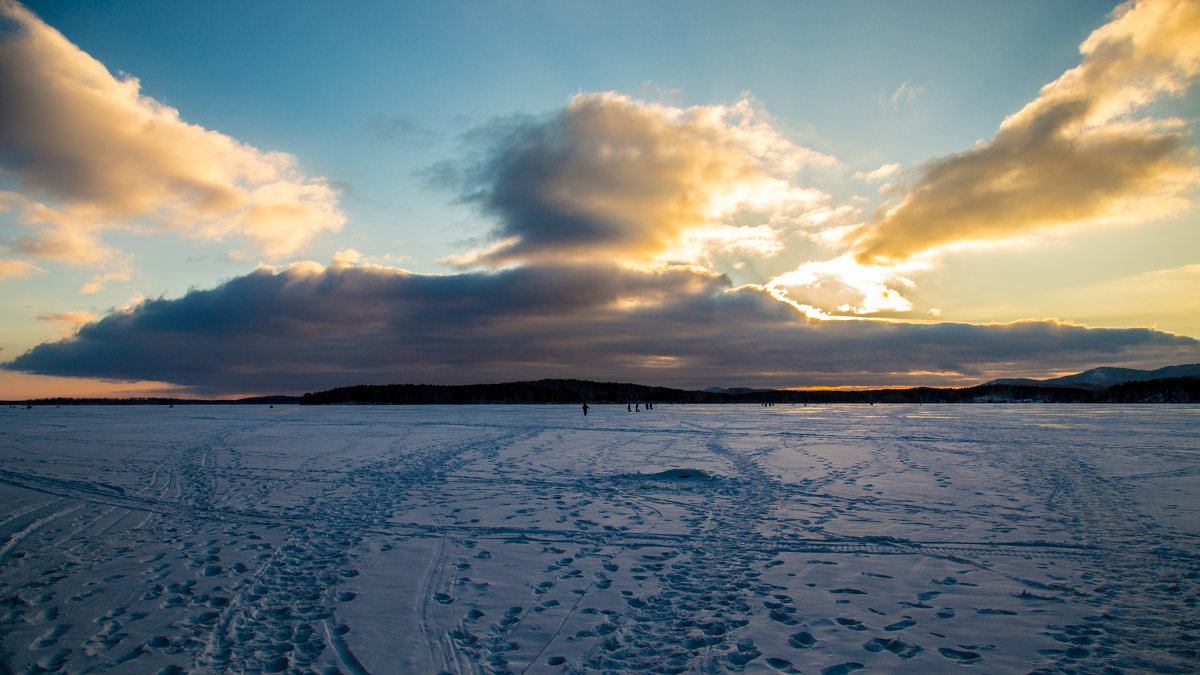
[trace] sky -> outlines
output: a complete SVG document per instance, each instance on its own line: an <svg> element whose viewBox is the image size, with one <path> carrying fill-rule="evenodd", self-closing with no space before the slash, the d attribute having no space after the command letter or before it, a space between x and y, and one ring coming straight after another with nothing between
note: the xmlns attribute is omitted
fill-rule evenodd
<svg viewBox="0 0 1200 675"><path fill-rule="evenodd" d="M841 3L575 2L29 2L0 2L0 400L55 396L236 396L298 393L360 383L460 384L564 377L682 387L784 387L967 386L998 377L1051 377L1105 365L1147 368L1200 361L1200 174L1196 135L1200 105L1200 2L847 2Z"/></svg>

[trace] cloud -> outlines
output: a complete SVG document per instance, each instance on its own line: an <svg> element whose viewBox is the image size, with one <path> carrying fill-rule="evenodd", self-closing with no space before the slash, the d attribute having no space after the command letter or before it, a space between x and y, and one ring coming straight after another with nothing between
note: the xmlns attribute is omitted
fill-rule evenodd
<svg viewBox="0 0 1200 675"><path fill-rule="evenodd" d="M181 120L178 111L142 94L136 77L118 77L15 1L0 0L0 92L0 169L19 184L19 193L7 193L7 200L20 208L21 220L37 231L12 247L30 256L89 265L106 264L113 252L99 244L99 232L138 223L201 238L245 237L257 243L269 258L294 253L321 230L336 230L344 223L336 191L325 179L303 176L292 155L261 150L214 131Z"/></svg>
<svg viewBox="0 0 1200 675"><path fill-rule="evenodd" d="M894 263L928 250L964 243L1003 240L1066 224L1102 222L1138 222L1186 208L1186 193L1200 183L1195 151L1178 120L1131 119L1131 114L1161 97L1182 95L1200 73L1200 3L1186 0L1150 0L1117 7L1111 22L1096 30L1082 45L1083 62L1043 88L1039 97L1005 120L992 140L966 151L929 162L898 203L878 213L856 244L856 259L863 263Z"/></svg>
<svg viewBox="0 0 1200 675"><path fill-rule="evenodd" d="M209 290L193 290L181 298L149 300L86 325L70 338L38 346L3 366L10 370L62 376L165 381L204 394L231 392L297 392L357 383L414 382L465 383L561 376L695 387L715 385L800 386L863 384L959 384L1001 375L1034 375L1108 363L1157 365L1198 359L1200 341L1145 329L1093 329L1046 321L987 326L952 324L913 325L873 321L814 321L756 287L733 288L722 275L683 269L640 271L607 262L565 265L533 264L515 268L434 276L378 267L300 263L279 271L263 268Z"/></svg>
<svg viewBox="0 0 1200 675"><path fill-rule="evenodd" d="M925 262L909 264L905 270L892 266L860 265L849 254L831 260L806 262L791 271L771 279L765 286L774 296L795 306L814 318L829 318L832 312L856 315L870 315L884 313L904 313L913 310L913 304L896 286L914 287L915 283L904 275L910 272L928 269Z"/></svg>
<svg viewBox="0 0 1200 675"><path fill-rule="evenodd" d="M829 196L818 190L795 187L788 178L806 167L834 165L834 158L794 145L780 135L749 100L730 106L699 106L685 109L639 101L617 94L579 94L560 112L546 117L522 117L499 121L474 132L472 139L487 147L475 161L456 167L443 167L440 176L462 189L465 198L499 221L489 237L493 245L449 260L461 265L503 265L518 262L615 259L639 265L673 259L689 251L683 242L696 231L722 231L717 240L726 245L730 234L748 224L747 237L759 247L766 233L757 226L800 222L809 213L824 206Z"/></svg>
<svg viewBox="0 0 1200 675"><path fill-rule="evenodd" d="M72 336L79 327L97 320L99 316L93 312L81 310L73 310L35 316L37 320L49 323L59 324L61 327L56 336L60 339Z"/></svg>
<svg viewBox="0 0 1200 675"><path fill-rule="evenodd" d="M96 275L87 283L82 286L79 292L85 295L97 293L104 288L107 283L114 281L128 281L132 275L132 266L127 258L118 262L113 269Z"/></svg>
<svg viewBox="0 0 1200 675"><path fill-rule="evenodd" d="M363 259L362 253L352 248L348 248L337 251L333 257L333 265L352 265L360 263Z"/></svg>
<svg viewBox="0 0 1200 675"><path fill-rule="evenodd" d="M46 271L29 262L21 260L11 259L0 259L0 280L11 278L25 278L32 275L45 272Z"/></svg>
<svg viewBox="0 0 1200 675"><path fill-rule="evenodd" d="M911 105L915 103L919 95L924 92L923 88L911 86L909 81L905 81L890 95L881 93L878 98L878 102L880 107L885 110L897 110L901 104Z"/></svg>
<svg viewBox="0 0 1200 675"><path fill-rule="evenodd" d="M99 318L96 313L88 311L78 310L76 311L66 311L53 313L46 315L38 315L36 318L41 321L60 323L75 327L94 321Z"/></svg>
<svg viewBox="0 0 1200 675"><path fill-rule="evenodd" d="M874 182L888 178L900 172L903 167L898 163L885 164L870 172L856 172L853 177L869 182Z"/></svg>

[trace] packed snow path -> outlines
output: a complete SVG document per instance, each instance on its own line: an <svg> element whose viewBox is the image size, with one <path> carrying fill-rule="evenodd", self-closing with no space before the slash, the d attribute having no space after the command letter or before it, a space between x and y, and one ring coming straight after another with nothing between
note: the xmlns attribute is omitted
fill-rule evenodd
<svg viewBox="0 0 1200 675"><path fill-rule="evenodd" d="M7 409L0 425L0 672L315 672L372 673L721 672L848 673L853 671L984 672L1200 671L1200 408L1193 406L666 406L631 414L622 406L593 405L588 416L566 406L370 407L91 407Z"/></svg>

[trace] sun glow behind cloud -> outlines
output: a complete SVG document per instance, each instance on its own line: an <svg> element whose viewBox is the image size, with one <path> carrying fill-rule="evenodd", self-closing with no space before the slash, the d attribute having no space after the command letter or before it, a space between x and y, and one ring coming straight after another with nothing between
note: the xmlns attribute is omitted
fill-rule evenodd
<svg viewBox="0 0 1200 675"><path fill-rule="evenodd" d="M910 312L915 306L895 287L900 286L911 288L916 284L904 274L930 269L930 261L911 261L904 267L859 264L848 254L832 260L806 263L792 271L773 278L767 285L777 297L785 296L801 305L809 307L830 307L843 314L866 315L888 312Z"/></svg>

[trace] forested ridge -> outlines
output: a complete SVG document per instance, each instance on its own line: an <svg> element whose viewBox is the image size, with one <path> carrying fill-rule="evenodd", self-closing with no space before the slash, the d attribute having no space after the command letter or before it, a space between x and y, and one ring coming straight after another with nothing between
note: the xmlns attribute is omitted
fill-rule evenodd
<svg viewBox="0 0 1200 675"><path fill-rule="evenodd" d="M455 385L401 384L383 385L357 385L304 394L301 404L494 404L611 403L621 404L643 402L684 404L689 403L948 403L1009 402L1102 403L1200 403L1200 377L1181 377L1119 384L1100 390L1055 386L988 384L963 388L927 388L852 390L762 390L708 391L688 390L632 384L566 379L551 379L493 384Z"/></svg>

